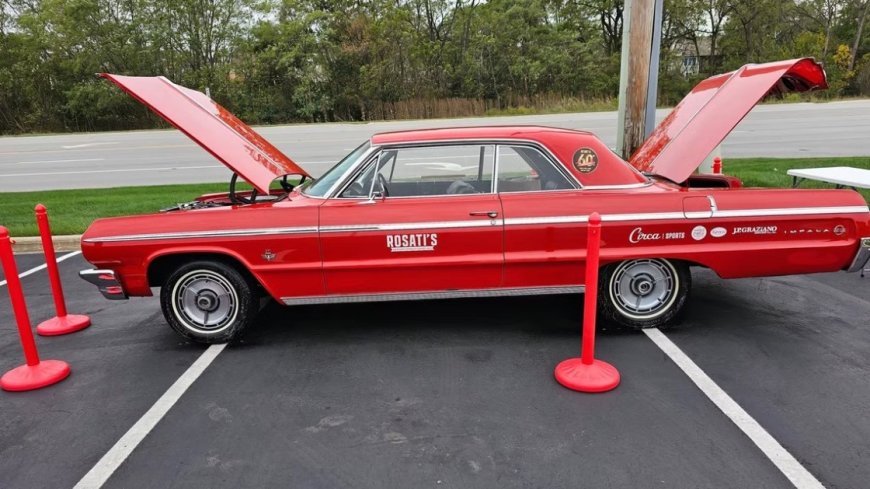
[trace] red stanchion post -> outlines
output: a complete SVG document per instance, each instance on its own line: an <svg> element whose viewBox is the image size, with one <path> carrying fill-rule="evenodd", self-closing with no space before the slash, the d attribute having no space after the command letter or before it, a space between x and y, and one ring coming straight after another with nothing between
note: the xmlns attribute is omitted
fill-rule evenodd
<svg viewBox="0 0 870 489"><path fill-rule="evenodd" d="M620 375L616 368L609 363L594 359L599 261L601 234L601 218L598 213L594 213L589 217L588 228L584 302L583 334L582 338L581 357L567 359L558 364L554 372L556 380L562 385L570 389L590 393L605 392L613 389L620 383Z"/></svg>
<svg viewBox="0 0 870 489"><path fill-rule="evenodd" d="M717 157L714 158L712 168L714 174L722 174L722 162L721 158L717 156Z"/></svg>
<svg viewBox="0 0 870 489"><path fill-rule="evenodd" d="M56 316L40 323L37 327L37 333L43 336L53 336L66 334L78 331L88 327L91 323L88 316L67 314L64 295L55 254L47 212L44 205L38 204L35 209L37 223L39 229L56 310Z"/></svg>
<svg viewBox="0 0 870 489"><path fill-rule="evenodd" d="M0 226L0 259L6 278L9 295L16 321L26 363L7 372L0 379L0 388L9 391L24 391L36 389L57 383L67 377L70 373L70 369L67 363L57 360L40 360L32 331L29 317L7 228Z"/></svg>

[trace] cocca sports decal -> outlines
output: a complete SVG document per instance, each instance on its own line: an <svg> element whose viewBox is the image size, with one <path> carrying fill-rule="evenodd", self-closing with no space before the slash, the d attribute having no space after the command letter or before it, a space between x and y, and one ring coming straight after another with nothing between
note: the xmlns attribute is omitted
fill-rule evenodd
<svg viewBox="0 0 870 489"><path fill-rule="evenodd" d="M438 241L437 233L424 233L422 234L395 234L386 236L386 246L393 252L431 251L433 251L437 245Z"/></svg>
<svg viewBox="0 0 870 489"><path fill-rule="evenodd" d="M573 165L580 173L590 173L596 169L598 165L598 157L596 152L590 148L581 148L576 151L573 157Z"/></svg>
<svg viewBox="0 0 870 489"><path fill-rule="evenodd" d="M687 233L683 232L665 232L645 233L640 226L634 229L633 229L629 236L629 241L634 244L635 244L645 241L649 241L672 240L685 239Z"/></svg>

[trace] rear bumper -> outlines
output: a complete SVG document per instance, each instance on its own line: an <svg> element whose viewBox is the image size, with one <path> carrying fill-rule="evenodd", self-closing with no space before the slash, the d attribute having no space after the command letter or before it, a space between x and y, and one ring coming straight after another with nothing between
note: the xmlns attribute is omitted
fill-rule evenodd
<svg viewBox="0 0 870 489"><path fill-rule="evenodd" d="M849 272L855 272L863 270L870 260L870 236L861 238L858 251L852 263L847 270Z"/></svg>
<svg viewBox="0 0 870 489"><path fill-rule="evenodd" d="M95 285L104 297L111 300L124 300L128 298L126 293L116 276L115 272L111 270L87 269L79 272L79 276L83 279Z"/></svg>

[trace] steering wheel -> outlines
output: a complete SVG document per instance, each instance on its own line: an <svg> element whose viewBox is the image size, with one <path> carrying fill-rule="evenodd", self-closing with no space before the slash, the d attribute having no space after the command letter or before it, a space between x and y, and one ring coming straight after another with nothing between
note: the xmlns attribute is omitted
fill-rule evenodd
<svg viewBox="0 0 870 489"><path fill-rule="evenodd" d="M387 181L383 174L379 173L377 175L377 180L380 186L383 193L383 197L385 197L389 196L389 192L387 188Z"/></svg>
<svg viewBox="0 0 870 489"><path fill-rule="evenodd" d="M234 204L251 204L255 203L258 193L257 189L252 189L250 194L247 198L236 194L236 185L238 177L238 173L233 173L230 183L229 196L230 201Z"/></svg>
<svg viewBox="0 0 870 489"><path fill-rule="evenodd" d="M290 192L296 187L287 181L289 175L284 175L280 181L279 180L280 185L285 192ZM306 176L303 175L297 185L300 185L306 181Z"/></svg>
<svg viewBox="0 0 870 489"><path fill-rule="evenodd" d="M346 189L342 195L344 197L366 197L365 189L362 183L358 181L353 183Z"/></svg>

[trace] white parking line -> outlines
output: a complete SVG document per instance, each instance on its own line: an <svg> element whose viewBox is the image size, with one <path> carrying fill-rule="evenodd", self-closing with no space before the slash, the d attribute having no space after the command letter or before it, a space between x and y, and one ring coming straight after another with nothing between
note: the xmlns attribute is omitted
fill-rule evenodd
<svg viewBox="0 0 870 489"><path fill-rule="evenodd" d="M797 489L824 489L823 485L805 468L774 438L720 387L674 343L657 328L642 330L694 383L721 411L737 425L764 454L792 483Z"/></svg>
<svg viewBox="0 0 870 489"><path fill-rule="evenodd" d="M118 441L74 487L74 489L98 489L104 484L137 446L149 433L196 380L225 348L227 344L216 344L209 347L199 357L182 375L157 401Z"/></svg>
<svg viewBox="0 0 870 489"><path fill-rule="evenodd" d="M23 278L46 268L47 264L43 264L18 274L18 278ZM61 256L56 259L56 263L60 263L65 260L81 253L80 249L79 251L74 251L67 254ZM7 285L7 280L2 280L0 283L0 287Z"/></svg>
<svg viewBox="0 0 870 489"><path fill-rule="evenodd" d="M65 149L74 149L90 147L96 146L111 145L116 145L120 142L93 142L91 143L87 143L71 145L60 146Z"/></svg>
<svg viewBox="0 0 870 489"><path fill-rule="evenodd" d="M51 160L25 161L19 161L14 164L33 164L56 163L60 163L83 162L104 161L106 158L89 158L87 159L73 159Z"/></svg>
<svg viewBox="0 0 870 489"><path fill-rule="evenodd" d="M0 174L0 177L13 177L36 176L61 175L92 174L125 172L148 171L162 171L185 170L215 168L226 168L221 165L209 165L205 166L180 166L172 167L150 168L117 169L101 170L79 171L29 173Z"/></svg>

